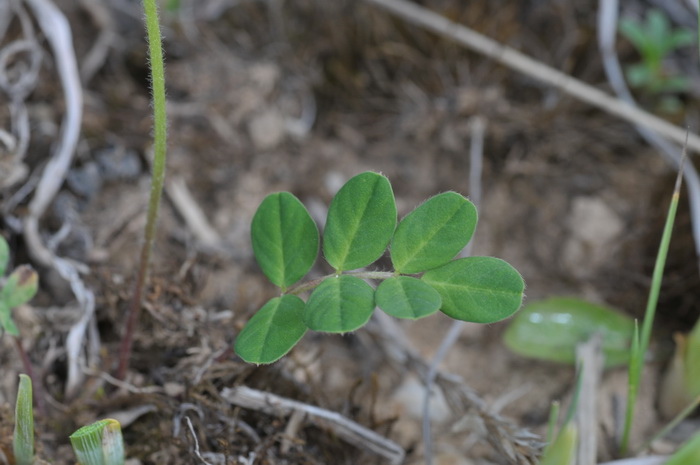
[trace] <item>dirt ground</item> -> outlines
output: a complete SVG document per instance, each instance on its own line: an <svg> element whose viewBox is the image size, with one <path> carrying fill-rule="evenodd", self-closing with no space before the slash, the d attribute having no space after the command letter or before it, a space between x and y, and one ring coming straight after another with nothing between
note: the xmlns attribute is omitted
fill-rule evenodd
<svg viewBox="0 0 700 465"><path fill-rule="evenodd" d="M415 366L392 359L392 341L382 340L382 322L346 336L310 334L283 360L270 366L248 366L230 350L238 332L259 307L276 293L253 260L248 227L259 202L269 193L286 189L300 198L319 222L336 190L353 175L366 170L380 171L391 179L401 217L429 196L448 190L469 193L469 149L477 120L484 124L484 161L479 224L472 253L504 258L526 279L526 301L557 295L577 296L614 306L637 318L643 314L655 255L674 179L673 170L626 123L360 1L182 1L177 11L163 10L169 121L167 180L148 287L126 384L112 380L143 234L148 193L151 122L146 45L139 2L124 0L97 2L56 1L69 21L82 81L84 103L80 139L67 178L40 221L40 232L57 255L85 264L82 280L95 297L95 316L81 353L80 383L69 390L68 333L81 317L81 308L65 278L37 262L42 288L31 304L15 310L22 342L41 380L45 406L36 419L39 456L54 464L75 463L66 437L79 426L109 416L123 421L129 464L335 464L388 463L365 448L348 445L325 426L233 406L222 393L228 388L247 386L337 412L402 445L408 464L424 463L420 424L423 392ZM596 43L596 2L425 0L422 5L604 90L608 90ZM573 368L520 358L501 344L505 323L466 326L441 369L455 375L511 426L543 435L552 400L568 401L575 376ZM31 133L21 181L0 185L0 231L13 248L15 264L33 261L20 224L30 211L31 192L20 197L26 183L32 187L54 151L67 105L51 49L23 1L0 0L26 12L42 50L38 81L26 100ZM671 332L689 329L700 313L700 280L693 251L688 207L681 205L655 328L655 345L642 388L634 439L637 444L661 426L656 410L658 378L671 351ZM441 464L513 464L489 441L477 408L465 413L437 398L432 410L435 462ZM23 369L12 339L6 334L0 342L0 449L9 444L17 376ZM437 315L415 322L392 322L398 338L425 360L433 358L452 321ZM600 434L609 439L626 384L625 370L609 370L603 377L600 408L608 422ZM698 121L697 96L690 91L682 114L665 115L675 122ZM10 132L14 121L10 96L0 95L0 127ZM0 47L23 38L20 16L13 16ZM639 58L629 43L619 41L620 60L632 63ZM184 191L205 217L188 221ZM612 459L612 448L602 440L599 459ZM320 259L310 274L318 277L330 270ZM689 72L694 89L700 89L700 75ZM657 445L659 453L673 447L673 440ZM11 166L0 164L0 173L6 180ZM672 57L682 70L688 57ZM631 14L650 6L636 2ZM0 163L12 157L0 150Z"/></svg>

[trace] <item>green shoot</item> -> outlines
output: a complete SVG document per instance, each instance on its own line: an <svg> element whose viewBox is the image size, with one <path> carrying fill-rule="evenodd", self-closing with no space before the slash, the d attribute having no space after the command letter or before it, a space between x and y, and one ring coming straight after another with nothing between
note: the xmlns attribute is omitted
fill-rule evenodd
<svg viewBox="0 0 700 465"><path fill-rule="evenodd" d="M626 455L629 445L629 440L634 417L634 412L645 354L648 348L664 270L680 195L683 167L686 154L684 149L681 165L677 176L673 194L664 228L652 278L652 282L640 336L635 335L629 366L629 382L626 417L620 448L622 456Z"/></svg>
<svg viewBox="0 0 700 465"><path fill-rule="evenodd" d="M556 428L556 424L558 420L560 405L559 401L553 401L551 405L550 412L548 420L547 433L546 431L545 441L550 444L554 439L554 433Z"/></svg>
<svg viewBox="0 0 700 465"><path fill-rule="evenodd" d="M162 195L165 174L167 123L166 109L164 64L160 30L156 0L143 0L149 47L149 64L151 72L151 81L154 117L154 150L149 204L143 244L141 252L137 276L127 318L126 329L121 343L117 378L124 379L128 368L135 329L142 303L142 295L147 279L147 275L150 257L156 233L158 213Z"/></svg>
<svg viewBox="0 0 700 465"><path fill-rule="evenodd" d="M539 465L572 465L575 459L576 449L578 441L578 430L574 424L568 423L561 430L554 441L548 444L544 451L541 459Z"/></svg>
<svg viewBox="0 0 700 465"><path fill-rule="evenodd" d="M236 339L235 350L240 357L249 363L273 363L293 348L308 330L332 333L344 333L357 330L368 322L376 307L397 318L419 319L440 311L455 319L488 324L510 317L520 308L525 283L519 273L504 261L490 257L454 258L472 237L477 223L476 207L458 193L449 192L433 196L409 214L397 225L397 211L393 192L389 179L376 173L366 172L351 178L339 191L330 205L323 237L323 256L336 272L328 276L298 284L314 264L318 253L319 231L303 204L291 194L286 192L272 194L263 200L252 221L251 236L254 254L263 272L281 291L281 296L271 299L252 317ZM385 253L388 246L394 271L352 271L371 265ZM376 289L363 280L382 281ZM305 303L299 295L309 291L310 295Z"/></svg>
<svg viewBox="0 0 700 465"><path fill-rule="evenodd" d="M80 465L124 465L125 460L123 440L120 425L118 421L113 419L105 419L80 428L74 433L70 437L72 447Z"/></svg>
<svg viewBox="0 0 700 465"><path fill-rule="evenodd" d="M31 377L20 373L20 378L15 413L15 429L13 439L13 451L17 465L32 465L34 458L34 422L32 396L32 386Z"/></svg>

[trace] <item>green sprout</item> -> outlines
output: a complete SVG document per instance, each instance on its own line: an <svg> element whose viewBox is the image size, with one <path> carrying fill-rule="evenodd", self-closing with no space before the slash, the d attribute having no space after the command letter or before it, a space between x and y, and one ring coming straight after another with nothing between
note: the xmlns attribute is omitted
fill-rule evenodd
<svg viewBox="0 0 700 465"><path fill-rule="evenodd" d="M125 460L124 453L124 447L120 423L116 420L112 419L104 419L87 426L83 426L70 436L70 441L78 461L79 465L124 465Z"/></svg>
<svg viewBox="0 0 700 465"><path fill-rule="evenodd" d="M683 92L689 88L689 81L685 77L671 75L664 68L664 60L669 54L678 49L692 44L695 40L693 31L685 29L673 29L664 13L657 9L653 9L648 12L644 23L631 19L621 19L619 26L620 33L633 44L641 55L642 61L626 68L627 79L632 87L637 88L650 95L654 95ZM665 110L674 111L678 109L680 104L676 98L666 95L662 101L662 105Z"/></svg>
<svg viewBox="0 0 700 465"><path fill-rule="evenodd" d="M419 319L440 311L455 319L481 323L490 323L510 317L521 307L524 287L523 279L513 267L500 259L489 257L454 258L473 236L477 221L477 210L470 201L455 192L442 193L429 199L409 214L397 225L397 210L391 185L387 177L366 171L350 179L338 192L330 205L323 237L323 255L335 271L330 275L304 283L297 284L310 270L317 258L319 247L318 228L302 203L289 192L273 193L263 200L252 221L251 236L254 254L263 272L281 291L281 296L271 299L250 320L235 340L235 350L240 357L250 363L272 363L286 354L310 330L331 333L344 333L357 330L367 323L377 306L386 313L398 318ZM393 271L361 271L381 257L389 247ZM376 289L364 280L383 281ZM306 302L298 296L308 291L312 291Z"/></svg>
<svg viewBox="0 0 700 465"><path fill-rule="evenodd" d="M32 465L34 458L34 425L31 377L20 373L20 380L16 404L15 415L15 428L13 438L13 449L16 465Z"/></svg>

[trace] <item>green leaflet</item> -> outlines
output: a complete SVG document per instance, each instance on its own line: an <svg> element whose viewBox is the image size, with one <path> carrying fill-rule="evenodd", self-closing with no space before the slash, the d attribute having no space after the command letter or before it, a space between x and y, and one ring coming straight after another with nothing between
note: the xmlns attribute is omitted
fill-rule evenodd
<svg viewBox="0 0 700 465"><path fill-rule="evenodd" d="M586 341L596 333L600 333L602 337L602 348L605 358L605 365L609 367L628 363L631 340L634 330L634 323L632 319L609 308L573 298L552 298L530 303L523 308L510 323L504 335L504 342L512 351L521 355L540 359L575 364L575 349L578 344Z"/></svg>
<svg viewBox="0 0 700 465"><path fill-rule="evenodd" d="M235 352L244 360L250 363L265 364L274 362L286 354L302 338L306 331L302 318L305 303L298 297L293 295L285 295L270 300L251 318L238 336L235 342Z"/></svg>
<svg viewBox="0 0 700 465"><path fill-rule="evenodd" d="M378 259L385 251L396 226L396 208L393 191L387 178L374 172L365 172L350 179L338 192L333 199L329 209L323 237L323 251L327 261L337 272L365 267Z"/></svg>
<svg viewBox="0 0 700 465"><path fill-rule="evenodd" d="M0 298L0 327L5 330L9 334L15 336L19 336L19 332L17 328L12 319L11 312L11 308Z"/></svg>
<svg viewBox="0 0 700 465"><path fill-rule="evenodd" d="M365 325L369 320L375 307L374 298L374 289L367 283L356 277L347 275L326 279L316 288L309 298L303 313L304 322L308 328L317 331L333 333L343 333L353 331Z"/></svg>
<svg viewBox="0 0 700 465"><path fill-rule="evenodd" d="M444 265L458 254L461 249L468 243L474 232L477 221L477 212L475 206L464 197L454 192L448 192L434 196L429 199L404 218L399 224L394 234L391 245L391 258L395 270L400 273L417 273Z"/></svg>
<svg viewBox="0 0 700 465"><path fill-rule="evenodd" d="M479 323L492 323L509 317L518 310L522 302L524 283L519 273L505 261L490 257L469 257L451 261L445 265L426 272L421 279L437 290L442 299L442 312L455 319Z"/></svg>
<svg viewBox="0 0 700 465"><path fill-rule="evenodd" d="M383 281L377 288L375 294L376 304L386 313L397 318L418 319L431 315L439 310L441 303L440 295L435 289L416 278L405 276L399 276Z"/></svg>
<svg viewBox="0 0 700 465"><path fill-rule="evenodd" d="M293 194L286 192L279 192L267 196L260 205L253 219L251 227L251 238L255 257L267 277L275 284L284 289L302 278L309 271L316 259L319 247L319 235L317 227L303 204Z"/></svg>

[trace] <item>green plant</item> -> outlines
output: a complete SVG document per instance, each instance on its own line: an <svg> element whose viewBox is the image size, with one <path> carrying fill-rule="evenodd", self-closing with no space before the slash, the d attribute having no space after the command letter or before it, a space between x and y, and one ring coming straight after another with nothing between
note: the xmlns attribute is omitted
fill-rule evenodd
<svg viewBox="0 0 700 465"><path fill-rule="evenodd" d="M32 465L34 458L34 424L32 396L32 387L31 378L21 373L15 411L15 428L13 438L13 454L17 465Z"/></svg>
<svg viewBox="0 0 700 465"><path fill-rule="evenodd" d="M627 79L632 87L637 88L651 95L682 92L688 90L689 82L685 77L669 75L664 68L663 60L672 52L682 47L692 44L695 40L693 31L685 29L673 29L664 13L656 9L650 9L644 22L624 18L620 20L619 29L623 36L629 40L638 50L642 58L641 62L631 65L626 68ZM678 101L667 95L663 105L679 105ZM670 106L668 110L674 110Z"/></svg>
<svg viewBox="0 0 700 465"><path fill-rule="evenodd" d="M113 419L105 419L80 428L69 437L79 465L125 465L123 440L120 423ZM31 378L21 373L15 411L15 428L13 436L13 452L9 462L18 465L31 465L35 463L34 452L34 421L32 397L32 385Z"/></svg>
<svg viewBox="0 0 700 465"><path fill-rule="evenodd" d="M120 424L117 420L111 419L104 419L87 426L83 426L70 436L71 445L80 465L123 465L125 461L123 441Z"/></svg>
<svg viewBox="0 0 700 465"><path fill-rule="evenodd" d="M345 333L359 329L368 322L376 306L396 318L419 319L440 311L455 319L483 323L495 322L510 317L520 308L525 284L516 270L500 259L488 257L454 258L472 237L477 223L477 212L473 204L455 192L442 193L429 199L409 214L397 225L397 212L391 184L387 178L377 173L365 172L350 179L338 192L330 205L323 237L323 255L335 271L327 276L296 285L309 271L316 260L319 248L319 234L316 225L302 203L289 192L273 193L263 200L252 221L251 236L254 254L264 274L281 289L281 295L270 300L250 319L235 341L235 350L243 360L253 363L271 363L282 357L301 339L308 329L331 333ZM382 256L389 245L393 271L361 271ZM363 280L382 281L376 289ZM309 291L306 303L298 296Z"/></svg>
<svg viewBox="0 0 700 465"><path fill-rule="evenodd" d="M16 337L19 336L19 332L12 318L11 311L15 308L26 303L33 298L38 289L38 274L28 265L22 265L13 270L0 289L0 327L9 334ZM9 246L4 238L0 235L0 279L2 278L9 264Z"/></svg>
<svg viewBox="0 0 700 465"><path fill-rule="evenodd" d="M167 125L164 63L158 13L156 0L144 0L143 4L144 8L149 48L149 66L151 73L151 82L154 118L154 140L151 185L148 211L144 234L144 242L142 247L135 285L127 316L126 328L121 343L117 373L117 378L124 379L128 367L136 324L141 309L143 289L146 283L151 252L155 238L159 208L161 201L165 175L167 140Z"/></svg>

